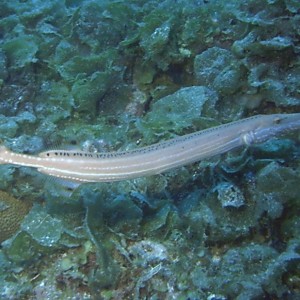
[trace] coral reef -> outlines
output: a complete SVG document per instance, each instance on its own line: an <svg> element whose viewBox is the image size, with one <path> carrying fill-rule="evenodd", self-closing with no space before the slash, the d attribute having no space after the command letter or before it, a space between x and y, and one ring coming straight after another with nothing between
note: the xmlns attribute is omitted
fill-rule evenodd
<svg viewBox="0 0 300 300"><path fill-rule="evenodd" d="M25 203L25 202L17 199L13 197L6 192L0 191L0 229L1 227L0 234L0 243L9 238L17 232L23 219L29 211L30 205Z"/></svg>
<svg viewBox="0 0 300 300"><path fill-rule="evenodd" d="M117 0L109 1L87 0L44 1L38 0L6 0L0 2L0 140L13 151L33 154L51 148L63 147L81 148L95 152L130 149L259 113L300 112L299 23L300 2L293 0L206 1L202 0L162 0ZM74 190L75 184L48 178L32 169L0 165L0 212L1 216L0 299L246 299L296 299L300 297L300 239L299 202L300 166L299 137L297 133L247 149L239 150L160 175L110 184L84 184Z"/></svg>

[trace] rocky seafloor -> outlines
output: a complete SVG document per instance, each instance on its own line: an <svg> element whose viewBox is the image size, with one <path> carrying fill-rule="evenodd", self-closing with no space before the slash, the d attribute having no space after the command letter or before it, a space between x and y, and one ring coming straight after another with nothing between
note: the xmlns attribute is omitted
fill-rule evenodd
<svg viewBox="0 0 300 300"><path fill-rule="evenodd" d="M0 2L0 138L3 144L15 152L35 154L46 149L72 147L94 152L127 150L257 114L300 112L300 2L295 0L216 1L132 0L128 1L40 0L5 0ZM0 299L207 299L211 300L240 299L300 299L300 195L300 144L299 131L286 136L272 139L261 145L235 151L159 175L114 183L83 184L72 193L59 182L32 169L5 165L0 165Z"/></svg>

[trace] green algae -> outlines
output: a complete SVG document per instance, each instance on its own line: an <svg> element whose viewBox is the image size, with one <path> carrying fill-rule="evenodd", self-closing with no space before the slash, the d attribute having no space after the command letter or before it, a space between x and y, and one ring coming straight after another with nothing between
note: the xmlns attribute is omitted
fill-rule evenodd
<svg viewBox="0 0 300 300"><path fill-rule="evenodd" d="M1 83L0 87L2 87L3 83L3 80L7 78L8 73L7 72L7 66L6 68L7 62L7 56L6 58L5 54L3 50L0 50L0 79L2 83Z"/></svg>
<svg viewBox="0 0 300 300"><path fill-rule="evenodd" d="M298 186L297 174L299 171L298 169L294 170L293 169L282 166L275 162L272 162L260 170L257 176L258 182L257 181L259 191L265 195L271 195L272 198L276 199L281 199L282 202L288 201L295 204L297 208L298 207L297 203L298 197L297 184Z"/></svg>
<svg viewBox="0 0 300 300"><path fill-rule="evenodd" d="M299 111L299 47L297 43L299 32L298 2L290 0L280 1L177 1L176 6L173 1L71 1L44 1L30 1L11 1L0 4L1 17L0 28L3 35L3 49L0 53L1 137L16 152L37 153L47 145L74 144L79 148L105 151L134 148L257 113L290 112ZM27 195L36 204L11 242L4 244L0 252L1 298L79 298L130 299L134 298L171 299L283 298L299 296L299 253L299 208L298 189L299 184L298 137L295 133L293 142L288 138L272 141L250 150L238 152L173 171L167 174L118 183L80 186L72 195L72 186L61 186L59 182L43 181L42 176L30 170L0 166L0 187L15 195Z"/></svg>
<svg viewBox="0 0 300 300"><path fill-rule="evenodd" d="M155 231L167 225L167 221L171 208L169 204L166 204L160 209L153 216L152 214L148 221L146 218L143 228L144 231L147 232Z"/></svg>
<svg viewBox="0 0 300 300"><path fill-rule="evenodd" d="M35 100L37 104L36 105L35 109L38 114L40 119L43 119L43 122L51 124L62 122L71 115L72 111L74 107L74 99L71 94L67 86L62 83L60 83L53 81L44 81L40 91ZM47 99L47 101L44 100Z"/></svg>
<svg viewBox="0 0 300 300"><path fill-rule="evenodd" d="M74 98L75 104L79 112L80 111L92 111L97 112L97 104L99 99L103 98L108 89L110 85L111 78L108 73L102 72L95 72L90 79L79 79L73 84L72 89L72 94Z"/></svg>
<svg viewBox="0 0 300 300"><path fill-rule="evenodd" d="M143 134L148 141L155 141L153 135L159 136L161 133L162 128L164 132L168 131L182 134L182 130L199 124L199 120L202 115L208 118L214 114L215 110L214 108L218 98L215 92L204 86L195 86L181 89L175 93L159 100L154 103L150 112L146 116L142 122L138 124L138 128Z"/></svg>
<svg viewBox="0 0 300 300"><path fill-rule="evenodd" d="M19 127L17 123L13 120L9 118L9 119L5 117L0 115L0 134L1 136L14 137L16 134Z"/></svg>
<svg viewBox="0 0 300 300"><path fill-rule="evenodd" d="M3 48L6 54L8 61L9 66L18 69L18 68L22 68L28 65L37 61L37 59L36 55L38 50L38 46L34 36L25 36L23 37L15 38L7 42L3 45Z"/></svg>
<svg viewBox="0 0 300 300"><path fill-rule="evenodd" d="M225 49L220 48L216 47L212 47L205 51L195 57L194 64L194 69L195 75L199 84L210 87L218 92L223 95L233 94L237 92L241 87L241 78L244 74L243 68L238 60L234 56L231 52Z"/></svg>
<svg viewBox="0 0 300 300"><path fill-rule="evenodd" d="M80 77L93 75L96 71L105 71L111 62L112 64L112 59L116 54L112 51L110 52L104 52L99 55L91 55L86 57L78 56L77 55L73 56L69 60L65 61L65 57L63 60L64 64L60 66L57 66L60 74L65 80L69 81L73 81ZM68 46L65 50L65 52L70 53ZM57 63L59 64L61 59L59 59Z"/></svg>
<svg viewBox="0 0 300 300"><path fill-rule="evenodd" d="M44 211L44 212L36 205L35 205L22 223L22 230L27 233L38 243L43 246L50 247L54 246L59 240L62 234L63 228L60 220L52 217Z"/></svg>

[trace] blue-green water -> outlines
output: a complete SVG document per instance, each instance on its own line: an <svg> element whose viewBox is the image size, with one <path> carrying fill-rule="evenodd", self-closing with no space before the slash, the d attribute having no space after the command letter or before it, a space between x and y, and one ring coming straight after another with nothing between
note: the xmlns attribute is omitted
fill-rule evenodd
<svg viewBox="0 0 300 300"><path fill-rule="evenodd" d="M59 145L93 151L106 151L131 149L259 113L300 112L300 68L299 63L300 43L300 2L295 0L217 1L153 1L13 0L0 2L0 140L13 151L33 154ZM300 252L299 188L300 182L299 131L250 149L242 149L157 176L110 184L83 184L72 193L58 181L47 178L33 169L0 165L0 237L2 244L0 251L0 299L277 299L296 299L300 297Z"/></svg>

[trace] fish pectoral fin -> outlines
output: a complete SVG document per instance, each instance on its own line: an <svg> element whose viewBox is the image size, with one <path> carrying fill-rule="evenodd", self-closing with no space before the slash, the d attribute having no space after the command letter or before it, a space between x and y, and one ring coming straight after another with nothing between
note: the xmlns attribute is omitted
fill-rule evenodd
<svg viewBox="0 0 300 300"><path fill-rule="evenodd" d="M47 176L46 185L48 186L47 190L49 191L52 190L51 194L52 193L54 193L58 196L69 198L72 196L72 195L77 189L81 184L81 183L68 180L51 176Z"/></svg>

